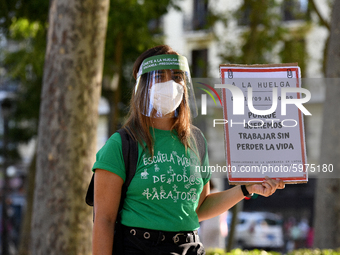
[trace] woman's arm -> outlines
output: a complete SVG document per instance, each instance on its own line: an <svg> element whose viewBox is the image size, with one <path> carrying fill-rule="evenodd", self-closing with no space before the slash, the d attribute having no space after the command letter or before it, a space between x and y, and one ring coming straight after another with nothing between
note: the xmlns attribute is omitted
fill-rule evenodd
<svg viewBox="0 0 340 255"><path fill-rule="evenodd" d="M197 208L196 212L200 221L206 220L212 218L221 214L229 209L244 198L241 188L239 185L227 190L210 194L210 188L208 182L204 187L202 192L200 196L199 204ZM284 184L282 180L274 180L267 177L266 178L263 183L259 184L247 185L246 187L249 193L256 193L263 196L267 197L271 195L278 189L284 189Z"/></svg>
<svg viewBox="0 0 340 255"><path fill-rule="evenodd" d="M112 253L114 230L115 223L117 215L121 195L121 191L123 183L123 179L117 175L108 171L100 169L96 169L95 173L94 186L94 210L95 216L94 221L92 242L93 244L92 251L93 249L93 255L111 255Z"/></svg>

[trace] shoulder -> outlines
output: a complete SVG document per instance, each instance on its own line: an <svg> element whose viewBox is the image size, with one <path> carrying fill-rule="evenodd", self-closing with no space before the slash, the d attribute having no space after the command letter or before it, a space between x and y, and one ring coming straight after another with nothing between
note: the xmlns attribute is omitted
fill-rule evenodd
<svg viewBox="0 0 340 255"><path fill-rule="evenodd" d="M201 131L198 127L192 124L191 123L190 128L192 131Z"/></svg>
<svg viewBox="0 0 340 255"><path fill-rule="evenodd" d="M115 133L108 139L103 147L97 152L96 157L96 162L94 163L93 170L98 169L103 169L114 173L118 175L124 180L125 180L125 167L124 163L121 138L119 133Z"/></svg>
<svg viewBox="0 0 340 255"><path fill-rule="evenodd" d="M201 132L202 133L200 129L194 125L191 124L190 127L191 132Z"/></svg>
<svg viewBox="0 0 340 255"><path fill-rule="evenodd" d="M193 125L190 126L190 127L192 135L193 135L196 140L199 139L203 138L205 141L205 137L202 131L197 127Z"/></svg>
<svg viewBox="0 0 340 255"><path fill-rule="evenodd" d="M107 142L115 142L121 144L122 142L121 135L117 132L115 132L108 140Z"/></svg>
<svg viewBox="0 0 340 255"><path fill-rule="evenodd" d="M102 148L100 149L98 153L101 154L101 153L110 152L118 150L121 150L122 144L122 142L120 134L116 132L112 135L111 136L106 142Z"/></svg>

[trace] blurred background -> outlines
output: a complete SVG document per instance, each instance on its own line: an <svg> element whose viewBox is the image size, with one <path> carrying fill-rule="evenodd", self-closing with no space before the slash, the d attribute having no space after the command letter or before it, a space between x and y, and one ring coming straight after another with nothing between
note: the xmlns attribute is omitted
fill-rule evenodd
<svg viewBox="0 0 340 255"><path fill-rule="evenodd" d="M333 0L231 0L111 0L105 46L102 89L98 110L97 141L97 151L122 124L128 109L128 103L134 83L132 68L134 60L145 50L158 44L167 44L188 58L193 78L219 78L219 64L239 64L298 63L305 79L320 79L325 77L327 56L327 43L329 39ZM49 0L0 0L0 100L1 104L0 145L1 230L1 248L6 241L7 247L1 254L29 254L28 244L32 213L39 117L39 108L42 97L43 75L48 25ZM257 197L242 201L235 209L207 223L203 221L201 231L203 243L208 247L251 248L273 249L282 252L300 248L313 248L316 190L316 178L310 178L307 184L287 185L284 191L277 192L269 198ZM312 83L308 86L302 82L302 86L310 90L313 98L304 106L312 113L312 117L304 117L308 163L318 164L320 156L323 110L325 98L325 87L323 83ZM194 124L201 128L208 141L211 165L225 165L223 125L213 128L212 119L223 117L221 108L208 98L208 115L194 118ZM230 187L225 177L211 179L216 191ZM197 104L200 110L200 90L196 89ZM233 225L231 216L237 213Z"/></svg>

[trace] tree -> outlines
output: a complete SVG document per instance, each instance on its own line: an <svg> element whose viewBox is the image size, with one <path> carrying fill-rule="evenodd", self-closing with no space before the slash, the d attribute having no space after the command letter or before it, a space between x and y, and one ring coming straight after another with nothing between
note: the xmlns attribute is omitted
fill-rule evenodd
<svg viewBox="0 0 340 255"><path fill-rule="evenodd" d="M304 72L308 56L306 49L304 38L309 30L309 15L308 11L299 15L307 22L295 28L289 28L284 25L282 11L286 8L285 1L271 0L263 0L259 1L253 0L244 0L240 8L232 15L237 21L239 26L242 27L239 40L236 44L229 42L225 44L225 51L222 55L223 62L224 61L236 64L263 64L274 63L278 61L282 63L289 63L298 62L303 72ZM294 5L287 9L294 16Z"/></svg>
<svg viewBox="0 0 340 255"><path fill-rule="evenodd" d="M340 0L335 0L333 5L329 43L328 48L326 70L326 77L331 79L327 79L326 92L326 97L324 102L323 123L321 146L320 164L333 164L334 168L334 173L327 173L329 178L318 179L315 203L315 217L314 221L315 229L315 237L314 246L320 248L338 248L340 245L340 202L339 198L340 192L340 181L338 172L340 168L340 133L339 124L340 126L339 109L340 84L339 80L340 76L340 35L339 31L340 23Z"/></svg>
<svg viewBox="0 0 340 255"><path fill-rule="evenodd" d="M310 7L311 5L311 9L314 11L318 18L319 22L320 25L324 27L329 31L330 31L330 25L329 23L322 15L314 0L308 0L309 4ZM326 71L327 53L329 51L327 51L329 43L329 35L325 43L323 58L323 71L324 75L326 75Z"/></svg>
<svg viewBox="0 0 340 255"><path fill-rule="evenodd" d="M96 131L103 65L104 48L109 4L109 0L55 0L50 1L48 34L44 70L42 97L39 122L36 178L32 224L32 254L91 254L91 244L90 240L92 225L91 211L84 202L84 196L90 176L96 148Z"/></svg>
<svg viewBox="0 0 340 255"><path fill-rule="evenodd" d="M28 141L35 137L37 133L38 119L42 82L43 67L46 44L46 33L48 25L47 17L49 4L44 0L25 1L19 0L0 0L0 31L10 40L21 46L19 51L5 54L4 64L9 76L20 83L20 88L16 97L15 125L11 125L13 136L10 140L19 143ZM131 84L131 66L136 57L144 50L156 44L162 43L163 38L157 26L150 26L150 24L159 24L159 17L167 12L169 6L178 9L177 0L146 1L134 0L130 1L120 0L110 1L109 17L104 66L104 74L108 82L104 82L103 93L110 103L111 109L109 116L110 124L109 135L114 132L121 121L120 114L127 103L131 87L126 84ZM24 222L21 234L20 255L27 254L30 232L30 217L33 197L29 196L34 186L35 165L33 159L29 169L27 187L27 204ZM105 84L113 84L112 77L118 77L115 88ZM19 123L25 123L24 127Z"/></svg>
<svg viewBox="0 0 340 255"><path fill-rule="evenodd" d="M258 64L265 63L270 63L273 61L275 54L274 49L279 41L282 41L287 32L283 27L281 23L281 17L279 12L277 12L279 5L276 0L264 0L262 1L250 0L244 2L234 15L234 18L238 21L238 25L245 26L245 28L240 37L241 41L241 47L239 44L235 45L229 45L226 51L223 55L224 60L233 63Z"/></svg>
<svg viewBox="0 0 340 255"><path fill-rule="evenodd" d="M33 138L36 138L37 134L42 79L46 40L46 25L47 21L31 21L23 17L18 18L13 18L8 30L6 38L14 44L19 45L19 50L12 52L3 52L3 65L7 71L8 80L14 80L19 84L13 104L15 105L14 112L11 118L10 137L11 143L16 145L28 142ZM35 173L35 162L36 152L28 168L25 184L26 196L26 204L21 227L20 236L19 255L28 255L31 229L31 218L33 202L33 196ZM19 146L12 146L16 151Z"/></svg>
<svg viewBox="0 0 340 255"><path fill-rule="evenodd" d="M132 65L138 55L150 47L163 43L163 39L162 32L160 28L161 20L161 16L167 13L170 7L180 10L176 3L180 0L161 0L153 1L133 0L129 1L123 0L110 1L110 6L108 28L108 33L106 43L104 74L107 82L103 84L103 96L108 99L110 106L108 136L112 135L118 128L122 120L121 116L127 113L127 105L130 98L130 92L133 85L132 70Z"/></svg>
<svg viewBox="0 0 340 255"><path fill-rule="evenodd" d="M153 46L163 43L163 38L161 28L161 17L171 8L180 9L177 4L180 0L163 0L153 1L133 0L129 1L123 0L110 1L108 25L108 30L105 48L103 96L107 98L110 105L108 136L117 130L121 122L121 112L127 112L126 106L130 97L129 92L132 86L131 79L132 63L140 53ZM37 123L38 118L30 113L38 112L35 107L39 107L39 101L41 85L41 72L38 68L44 64L40 56L44 54L47 20L48 1L42 0L29 1L15 0L0 0L0 30L8 37L25 46L18 52L7 54L6 61L11 77L18 80L25 89L19 98L24 100L18 100L22 107L18 107L16 115L21 117L20 121L29 119L31 123ZM36 133L35 125L31 125L32 129L20 129L17 133L19 138L23 137L31 139ZM27 67L33 67L31 73L34 80L27 79L25 75ZM32 26L39 27L38 32L32 37L30 32ZM27 105L34 105L34 107L27 107ZM40 57L31 57L35 54Z"/></svg>

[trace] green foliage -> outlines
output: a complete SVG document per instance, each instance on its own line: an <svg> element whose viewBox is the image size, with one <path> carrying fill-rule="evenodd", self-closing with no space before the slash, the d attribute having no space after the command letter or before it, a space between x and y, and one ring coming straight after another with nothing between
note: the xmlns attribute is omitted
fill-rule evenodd
<svg viewBox="0 0 340 255"><path fill-rule="evenodd" d="M13 18L12 23L10 27L10 38L14 39L15 40L26 40L31 38L35 38L40 30L43 29L39 21L31 22L28 19L22 18L19 19Z"/></svg>
<svg viewBox="0 0 340 255"><path fill-rule="evenodd" d="M2 53L4 57L2 65L7 71L10 78L20 84L20 88L17 94L16 107L13 121L17 124L12 125L11 132L15 141L25 142L28 141L37 134L41 90L42 86L43 74L44 58L46 46L46 38L49 1L41 0L32 0L28 1L16 0L0 0L0 28L10 42L17 46L19 50ZM109 13L104 66L104 73L110 77L116 72L127 75L122 76L121 83L124 91L129 87L124 85L130 83L131 79L131 66L137 56L146 49L162 42L162 36L153 36L161 31L156 29L150 30L149 20L156 20L168 11L169 6L179 10L177 3L180 0L160 0L156 1L134 0L116 0L110 2L110 9Z"/></svg>
<svg viewBox="0 0 340 255"><path fill-rule="evenodd" d="M208 249L206 253L208 255L278 255L281 253L270 251L259 250L257 249L248 251L248 250L235 249L229 252L224 251L226 250L220 249Z"/></svg>
<svg viewBox="0 0 340 255"><path fill-rule="evenodd" d="M5 34L7 35L13 22L13 19L17 19L22 18L30 21L31 22L37 21L41 24L47 23L48 15L49 1L43 0L31 0L27 1L23 0L0 0L0 19L1 17L0 27Z"/></svg>
<svg viewBox="0 0 340 255"><path fill-rule="evenodd" d="M244 33L242 37L245 43L242 47L242 51L244 52L243 58L244 62L248 64L252 64L265 63L269 61L271 57L270 54L273 50L277 43L282 37L285 32L285 29L281 27L279 22L280 16L273 10L277 5L276 0L266 0L260 1L252 0L250 1L245 1L241 9L243 13L247 10L250 10L249 19L249 30Z"/></svg>
<svg viewBox="0 0 340 255"><path fill-rule="evenodd" d="M239 25L244 25L241 35L241 45L231 45L227 51L223 56L224 60L233 63L255 64L268 63L272 63L273 59L273 52L278 42L281 41L287 32L285 28L281 26L281 16L276 10L279 5L277 0L263 0L259 1L253 0L243 1L243 4L235 14L238 21ZM236 51L237 48L242 50L240 51ZM238 54L234 53L238 52Z"/></svg>
<svg viewBox="0 0 340 255"><path fill-rule="evenodd" d="M131 89L134 84L134 80L132 76L132 66L137 57L143 52L149 48L163 43L163 35L161 29L156 25L161 23L160 17L166 13L170 7L180 10L177 4L180 0L116 0L110 2L110 6L108 22L107 35L105 47L104 76L111 79L113 75L119 76L118 90L113 91L103 87L103 96L106 97L111 104L115 102L110 111L117 111L109 116L110 120L109 132L110 134L116 130L122 120L118 116L124 116L126 112L120 114L119 112L124 110L127 111L127 107L120 107L127 105L130 98Z"/></svg>
<svg viewBox="0 0 340 255"><path fill-rule="evenodd" d="M3 57L0 64L7 70L7 77L13 81L11 82L19 85L14 102L13 116L10 120L9 140L12 148L17 148L16 144L27 142L37 134L40 98L42 83L43 70L46 41L46 28L48 13L49 1L37 0L24 1L20 0L0 0L0 30L6 37L10 44L18 50L5 51L3 48L0 53ZM18 159L18 151L10 151L12 160Z"/></svg>
<svg viewBox="0 0 340 255"><path fill-rule="evenodd" d="M294 250L290 252L287 253L287 255L340 255L340 249L335 250L331 249L297 249L299 250Z"/></svg>
<svg viewBox="0 0 340 255"><path fill-rule="evenodd" d="M282 14L281 9L282 2L275 0L248 0L243 2L242 6L238 9L235 15L238 21L239 25L243 26L240 36L240 44L234 45L228 43L224 53L221 55L224 61L232 63L247 64L265 64L278 62L278 56L282 63L287 63L298 62L303 71L305 68L308 57L304 43L304 38L310 27L308 22L294 29L285 26L282 20ZM277 51L281 46L281 51Z"/></svg>
<svg viewBox="0 0 340 255"><path fill-rule="evenodd" d="M23 142L28 142L31 138L37 134L38 121L39 115L40 97L42 85L43 69L44 58L46 43L46 31L43 25L37 21L32 22L24 18L13 19L9 32L9 39L13 42L17 44L19 49L16 51L4 53L4 57L3 64L7 71L9 77L19 83L19 88L16 94L14 114L12 120L10 120L16 124L11 126L11 141L16 143Z"/></svg>
<svg viewBox="0 0 340 255"><path fill-rule="evenodd" d="M307 22L307 24L300 27L294 31L293 29L290 33L288 37L287 35L284 41L283 40L283 45L282 49L279 53L280 58L282 63L292 63L297 62L301 69L302 77L305 77L305 71L307 67L307 63L309 58L306 47L305 37L310 28L309 24Z"/></svg>
<svg viewBox="0 0 340 255"><path fill-rule="evenodd" d="M160 0L156 1L134 0L116 0L110 2L110 6L105 53L105 68L104 73L111 73L119 68L121 63L125 66L130 65L140 53L153 46L162 43L162 37L154 37L154 32L160 32L157 28L150 30L150 22L152 21L156 22L161 16L167 12L170 5L177 9L179 8L176 4L179 0ZM119 48L122 43L121 51L117 53L117 46ZM122 62L119 63L120 59L118 54L122 54Z"/></svg>

